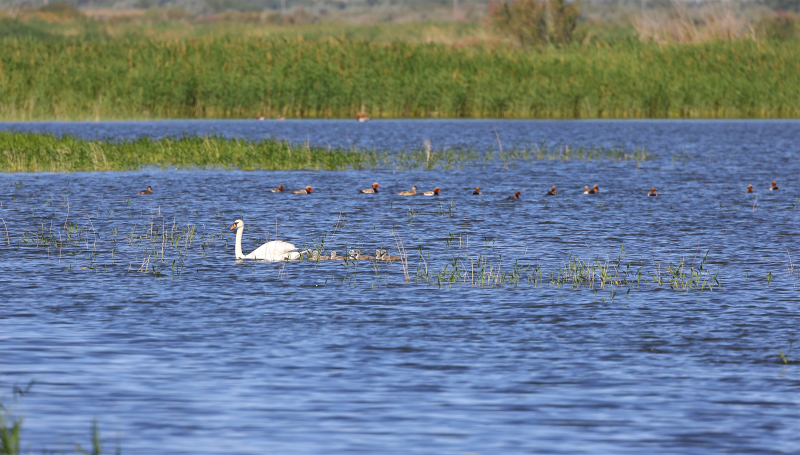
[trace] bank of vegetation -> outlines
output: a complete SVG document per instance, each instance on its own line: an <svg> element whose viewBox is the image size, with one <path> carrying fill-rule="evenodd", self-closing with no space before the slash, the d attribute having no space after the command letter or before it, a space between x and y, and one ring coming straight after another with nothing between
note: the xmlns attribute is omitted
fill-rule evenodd
<svg viewBox="0 0 800 455"><path fill-rule="evenodd" d="M777 118L800 117L800 46L796 16L786 12L752 21L735 15L731 9L683 10L660 19L647 12L633 17L626 27L580 21L577 4L561 0L493 2L485 22L442 25L421 24L344 27L329 24L271 25L245 21L241 15L210 25L197 19L187 25L181 17L165 22L128 24L142 33L113 34L112 30L126 26L82 18L76 9L69 14L6 18L0 36L0 120L148 119L165 118L353 118L360 113L372 118L464 117L471 118ZM156 33L174 22L194 30L209 27L204 33ZM428 43L410 39L429 34Z"/></svg>
<svg viewBox="0 0 800 455"><path fill-rule="evenodd" d="M466 166L495 165L509 166L539 160L587 160L644 161L656 158L651 151L643 148L609 147L579 147L543 143L482 150L471 148L433 148L427 143L419 148L404 150L385 150L314 146L307 144L295 144L275 139L254 140L208 136L191 136L157 139L142 137L131 141L88 140L75 137L46 134L0 131L0 172L45 172L122 171L137 170L148 167L165 168L216 168L250 170L343 170L347 169L448 170Z"/></svg>

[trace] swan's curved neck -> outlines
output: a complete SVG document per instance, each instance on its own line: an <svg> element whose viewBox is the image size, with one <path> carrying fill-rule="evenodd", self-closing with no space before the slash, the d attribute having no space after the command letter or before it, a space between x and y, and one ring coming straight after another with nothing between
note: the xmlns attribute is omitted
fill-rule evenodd
<svg viewBox="0 0 800 455"><path fill-rule="evenodd" d="M236 259L243 259L244 257L242 250L241 244L243 233L243 227L239 227L236 232L235 249L235 253Z"/></svg>

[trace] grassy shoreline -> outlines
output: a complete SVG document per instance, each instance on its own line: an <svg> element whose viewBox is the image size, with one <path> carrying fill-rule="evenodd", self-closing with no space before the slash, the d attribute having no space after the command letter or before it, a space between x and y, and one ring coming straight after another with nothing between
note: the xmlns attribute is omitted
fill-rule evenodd
<svg viewBox="0 0 800 455"><path fill-rule="evenodd" d="M169 41L143 38L93 41L76 38L56 41L10 38L0 39L0 121L203 118L251 118L255 116L305 118L353 118L359 111L376 118L800 118L800 42L780 43L737 41L662 46L635 42L573 46L560 49L531 50L485 45L461 48L437 44L379 44L341 39L316 40L213 36Z"/></svg>
<svg viewBox="0 0 800 455"><path fill-rule="evenodd" d="M404 150L385 150L311 146L307 144L296 144L272 138L257 141L215 136L191 136L157 139L143 137L127 141L101 140L87 140L69 136L57 136L47 133L29 133L0 131L0 172L62 172L139 170L148 167L189 169L208 168L251 170L343 170L347 169L448 170L464 166L500 163L506 165L533 160L626 160L643 161L653 159L654 155L647 149L618 147L573 147L566 145L535 144L508 148L502 151L493 149L479 150L472 148L443 148L437 149L422 147Z"/></svg>

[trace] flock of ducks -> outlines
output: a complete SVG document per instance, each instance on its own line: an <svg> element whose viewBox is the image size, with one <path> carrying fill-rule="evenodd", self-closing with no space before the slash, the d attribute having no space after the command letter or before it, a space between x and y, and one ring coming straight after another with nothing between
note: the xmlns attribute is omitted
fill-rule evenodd
<svg viewBox="0 0 800 455"><path fill-rule="evenodd" d="M300 251L291 243L280 241L267 242L248 254L244 254L241 247L244 225L243 220L236 220L229 230L236 230L235 255L237 260L250 259L254 260L275 261L299 260L303 258L316 261L340 260L344 261L355 260L397 261L402 258L388 254L386 250L376 249L374 255L362 254L360 250L350 250L348 256L339 256L334 250L326 256L315 250L306 250ZM401 196L414 196L420 194L427 196L438 196L442 191L437 187L430 191L418 193L418 187L414 186L410 191L403 191L397 194ZM371 188L360 190L359 193L374 194L381 188L376 181ZM596 194L600 192L598 185L594 185L591 189L586 185L583 194ZM304 189L291 192L295 194L310 194L313 190L308 186ZM136 193L140 195L146 195L155 193L150 185L146 189ZM554 196L558 194L555 186L552 186L545 196ZM287 191L280 184L276 189L268 190L275 193ZM770 191L780 190L775 180L769 188ZM647 196L658 196L656 188L652 187ZM745 193L756 193L752 185L748 185ZM509 199L520 199L520 191L516 191ZM480 187L476 187L472 194L477 196L482 194Z"/></svg>
<svg viewBox="0 0 800 455"><path fill-rule="evenodd" d="M418 195L429 196L439 196L442 192L439 187L435 187L432 191L419 192L418 186L414 185L411 189L397 193L398 196L414 196ZM376 181L370 188L359 190L358 193L363 194L377 194L381 188ZM599 194L600 190L598 185L593 185L591 189L589 186L584 186L583 194ZM310 194L314 191L311 186L307 186L303 189L291 191L292 194ZM288 191L281 184L276 188L268 190L268 192L275 193L287 192ZM141 195L153 194L153 189L148 185L146 189L135 193ZM545 196L556 196L558 193L555 186L551 186L551 189L545 193ZM657 189L653 186L646 195L651 197L658 196ZM514 191L516 192L507 199L520 199L521 191ZM774 180L769 188L770 191L780 190L775 181ZM754 193L756 192L751 183L746 189L744 193ZM481 187L476 187L472 194L475 195L482 195Z"/></svg>

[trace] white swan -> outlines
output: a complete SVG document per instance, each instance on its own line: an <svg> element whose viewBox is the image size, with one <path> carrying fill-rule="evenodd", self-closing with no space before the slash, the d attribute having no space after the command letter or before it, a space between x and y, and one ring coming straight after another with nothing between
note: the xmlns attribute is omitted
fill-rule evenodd
<svg viewBox="0 0 800 455"><path fill-rule="evenodd" d="M293 244L281 241L271 241L262 245L247 255L243 255L241 244L244 225L243 221L239 219L233 225L230 229L236 229L235 253L236 259L252 259L270 261L277 262L275 261L296 260L300 259L301 255Z"/></svg>

